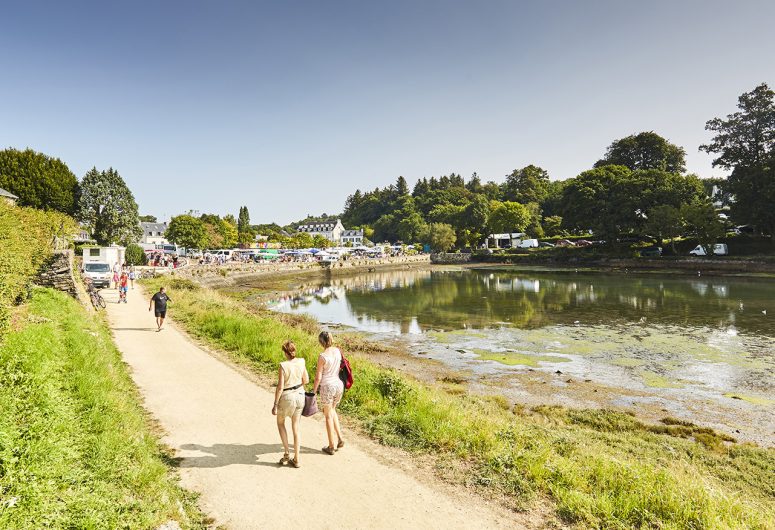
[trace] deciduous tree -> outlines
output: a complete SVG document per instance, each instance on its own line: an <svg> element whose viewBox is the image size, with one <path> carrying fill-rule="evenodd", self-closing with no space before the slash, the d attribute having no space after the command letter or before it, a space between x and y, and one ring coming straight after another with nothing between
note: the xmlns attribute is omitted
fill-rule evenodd
<svg viewBox="0 0 775 530"><path fill-rule="evenodd" d="M697 238L699 244L704 247L707 255L712 257L713 253L713 245L717 239L724 235L724 228L718 217L715 209L711 202L707 199L703 200L698 200L691 203L683 205L680 210L680 214L682 218L687 232Z"/></svg>
<svg viewBox="0 0 775 530"><path fill-rule="evenodd" d="M718 155L712 165L728 169L739 167L751 167L765 163L775 156L775 92L763 83L750 92L744 93L738 98L738 112L727 115L726 119L714 118L706 123L706 129L717 134L709 144L701 145L700 150Z"/></svg>
<svg viewBox="0 0 775 530"><path fill-rule="evenodd" d="M562 222L563 220L561 216L555 215L553 216L549 216L543 217L542 221L542 225L545 236L549 237L564 236L567 234L562 228Z"/></svg>
<svg viewBox="0 0 775 530"><path fill-rule="evenodd" d="M117 171L111 168L100 172L93 168L85 175L81 185L81 191L78 206L78 218L89 225L93 237L100 245L108 245L114 243L128 244L137 241L142 235L142 230L139 223L138 207L132 193Z"/></svg>
<svg viewBox="0 0 775 530"><path fill-rule="evenodd" d="M671 205L663 204L651 208L647 213L647 219L644 228L645 233L657 239L659 246L662 246L664 239L669 239L674 254L675 252L674 239L680 235L682 231L682 219L680 209Z"/></svg>
<svg viewBox="0 0 775 530"><path fill-rule="evenodd" d="M490 218L490 229L491 233L499 233L522 232L525 230L530 222L531 213L525 205L516 202L508 201L503 202L495 202L492 211Z"/></svg>
<svg viewBox="0 0 775 530"><path fill-rule="evenodd" d="M650 131L631 135L615 141L609 146L604 158L595 163L595 168L607 165L619 165L627 167L632 170L646 170L650 169L682 174L685 170L685 152L683 148L669 142L657 133Z"/></svg>
<svg viewBox="0 0 775 530"><path fill-rule="evenodd" d="M22 151L10 148L0 151L0 187L14 194L19 197L19 205L46 210L55 210L71 215L77 212L76 198L78 191L78 180L63 161L29 149Z"/></svg>
<svg viewBox="0 0 775 530"><path fill-rule="evenodd" d="M397 232L400 239L405 243L409 244L419 241L427 227L425 222L421 215L416 212L412 212L411 214L401 219L398 225Z"/></svg>
<svg viewBox="0 0 775 530"><path fill-rule="evenodd" d="M332 242L324 236L320 235L315 235L312 239L312 247L325 249L332 246Z"/></svg>
<svg viewBox="0 0 775 530"><path fill-rule="evenodd" d="M490 202L484 195L476 195L470 203L465 208L460 228L468 230L469 234L467 241L471 247L477 246L486 236L491 213Z"/></svg>
<svg viewBox="0 0 775 530"><path fill-rule="evenodd" d="M200 249L207 247L207 234L205 228L205 224L202 220L189 215L180 215L172 218L165 232L165 237L171 242L189 249Z"/></svg>
<svg viewBox="0 0 775 530"><path fill-rule="evenodd" d="M424 240L426 241L435 252L445 252L452 248L456 241L456 235L454 230L450 225L442 223L432 223L428 226Z"/></svg>
<svg viewBox="0 0 775 530"><path fill-rule="evenodd" d="M503 196L505 200L526 204L531 202L540 203L546 198L550 181L548 171L532 164L520 169L516 169L506 177L506 180L503 186Z"/></svg>
<svg viewBox="0 0 775 530"><path fill-rule="evenodd" d="M736 168L729 177L727 187L728 191L734 195L735 199L731 206L732 216L737 222L754 225L771 236L771 241L775 246L775 159L768 162L751 166L741 166Z"/></svg>

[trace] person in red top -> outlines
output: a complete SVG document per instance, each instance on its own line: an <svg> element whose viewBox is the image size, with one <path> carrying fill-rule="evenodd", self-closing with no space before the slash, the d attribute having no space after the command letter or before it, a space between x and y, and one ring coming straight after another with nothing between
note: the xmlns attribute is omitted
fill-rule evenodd
<svg viewBox="0 0 775 530"><path fill-rule="evenodd" d="M118 286L119 284L119 303L123 302L127 303L128 279L128 275L125 270L120 275Z"/></svg>

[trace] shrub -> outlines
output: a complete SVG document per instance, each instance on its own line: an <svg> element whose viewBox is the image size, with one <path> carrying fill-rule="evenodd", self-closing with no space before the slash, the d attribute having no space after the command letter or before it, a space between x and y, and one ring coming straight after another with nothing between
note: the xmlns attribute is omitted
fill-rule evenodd
<svg viewBox="0 0 775 530"><path fill-rule="evenodd" d="M191 291L198 290L199 286L191 280L182 278L173 278L169 283L169 287L170 289Z"/></svg>
<svg viewBox="0 0 775 530"><path fill-rule="evenodd" d="M126 263L130 265L147 265L147 257L144 250L139 245L135 244L131 244L126 247L125 258Z"/></svg>
<svg viewBox="0 0 775 530"><path fill-rule="evenodd" d="M74 234L77 225L74 220L67 215L54 211L44 211L31 208L12 206L0 200L0 337L6 329L10 313L10 307L26 296L32 280L51 253L53 248L54 238Z"/></svg>
<svg viewBox="0 0 775 530"><path fill-rule="evenodd" d="M411 392L411 388L404 378L397 374L392 372L380 372L375 381L375 386L383 397L392 405L400 405L405 404Z"/></svg>

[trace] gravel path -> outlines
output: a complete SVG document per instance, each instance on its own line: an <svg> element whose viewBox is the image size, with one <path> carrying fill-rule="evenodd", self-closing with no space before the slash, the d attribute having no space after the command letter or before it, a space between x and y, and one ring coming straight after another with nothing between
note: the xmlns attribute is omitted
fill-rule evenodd
<svg viewBox="0 0 775 530"><path fill-rule="evenodd" d="M145 406L165 431L164 440L182 460L180 472L183 486L201 494L200 505L217 523L231 529L298 528L494 528L514 527L516 523L507 512L484 505L473 497L438 491L402 470L382 463L353 436L348 438L348 445L332 457L320 451L326 440L323 422L302 417L301 431L302 443L301 468L280 467L277 463L283 454L274 418L270 412L274 395L194 344L168 320L163 331L156 333L153 314L148 312L148 297L141 289L129 291L128 304L116 304L116 291L104 290L110 323L117 344L144 399ZM174 318L174 301L168 314Z"/></svg>

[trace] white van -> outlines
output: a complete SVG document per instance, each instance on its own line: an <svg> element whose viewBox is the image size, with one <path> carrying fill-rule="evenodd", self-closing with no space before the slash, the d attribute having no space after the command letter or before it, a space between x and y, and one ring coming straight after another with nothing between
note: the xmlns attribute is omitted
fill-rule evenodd
<svg viewBox="0 0 775 530"><path fill-rule="evenodd" d="M112 277L112 269L110 264L106 262L91 261L83 263L83 276L90 279L95 287L100 287L109 288Z"/></svg>
<svg viewBox="0 0 775 530"><path fill-rule="evenodd" d="M537 248L539 247L539 243L537 239L523 239L519 244L519 248Z"/></svg>
<svg viewBox="0 0 775 530"><path fill-rule="evenodd" d="M713 255L728 255L728 246L725 244L713 244ZM707 255L705 248L701 245L697 245L694 249L689 252L690 255L699 256L703 256Z"/></svg>

